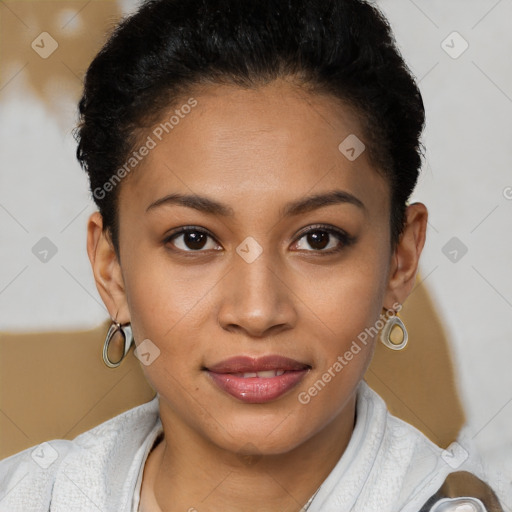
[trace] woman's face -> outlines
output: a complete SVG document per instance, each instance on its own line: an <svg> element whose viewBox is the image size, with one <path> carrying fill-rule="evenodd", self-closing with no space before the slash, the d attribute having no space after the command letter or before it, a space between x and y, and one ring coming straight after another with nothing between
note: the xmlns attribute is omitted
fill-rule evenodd
<svg viewBox="0 0 512 512"><path fill-rule="evenodd" d="M236 452L251 443L262 453L285 453L341 419L370 361L375 341L369 336L365 345L357 337L378 320L383 308L405 299L394 280L395 259L390 250L388 185L370 164L365 150L354 160L361 145L350 151L356 139L365 140L355 114L326 96L311 96L279 80L255 91L226 86L209 87L193 97L198 103L166 133L159 124L147 133L155 144L122 183L119 198L120 247L119 292L112 292L106 303L120 322L131 321L137 346L143 343L145 375L160 397L162 423L184 428L221 447ZM348 136L347 147L338 148ZM172 200L171 194L187 197Z"/></svg>

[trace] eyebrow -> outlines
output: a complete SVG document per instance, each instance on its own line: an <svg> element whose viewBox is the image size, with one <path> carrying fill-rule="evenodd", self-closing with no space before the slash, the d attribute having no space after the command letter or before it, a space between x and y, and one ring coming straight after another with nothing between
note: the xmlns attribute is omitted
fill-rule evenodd
<svg viewBox="0 0 512 512"><path fill-rule="evenodd" d="M298 215L312 211L316 209L331 205L340 204L352 204L366 212L366 207L362 201L350 193L342 190L334 190L329 192L309 196L286 204L280 212L282 216L289 217ZM225 217L234 217L234 210L229 206L207 197L194 194L185 194L173 193L159 199L152 203L146 208L146 212L164 205L175 205L187 207L195 209L204 213L217 215Z"/></svg>

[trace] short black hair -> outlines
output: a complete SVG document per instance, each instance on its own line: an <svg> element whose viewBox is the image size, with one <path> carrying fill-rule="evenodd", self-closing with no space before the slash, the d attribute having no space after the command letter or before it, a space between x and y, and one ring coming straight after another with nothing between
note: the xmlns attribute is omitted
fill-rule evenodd
<svg viewBox="0 0 512 512"><path fill-rule="evenodd" d="M393 251L404 229L406 204L416 184L422 161L421 135L425 121L424 105L417 85L398 48L388 21L375 6L364 0L150 0L142 3L137 11L120 22L88 68L85 78L83 95L79 103L80 121L75 131L78 160L89 175L91 191L119 257L117 202L119 187L105 186L125 163L134 149L142 128L187 95L193 87L211 84L230 84L245 88L254 88L280 78L291 78L311 91L327 93L355 109L363 128L363 139L376 170L386 177L391 189L390 237Z"/></svg>

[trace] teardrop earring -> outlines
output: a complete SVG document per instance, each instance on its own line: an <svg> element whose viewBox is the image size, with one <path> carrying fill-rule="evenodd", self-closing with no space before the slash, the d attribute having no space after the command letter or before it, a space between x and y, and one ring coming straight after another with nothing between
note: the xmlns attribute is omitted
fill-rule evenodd
<svg viewBox="0 0 512 512"><path fill-rule="evenodd" d="M408 333L404 323L397 315L399 313L395 313L393 316L389 317L381 332L380 337L381 342L388 348L396 351L403 350L406 346L408 342ZM392 332L397 326L402 332L402 336L401 341L397 342L392 339Z"/></svg>
<svg viewBox="0 0 512 512"><path fill-rule="evenodd" d="M110 368L115 368L119 367L123 359L125 358L134 342L134 340L130 323L122 325L113 320L111 325L107 333L103 348L103 362ZM109 358L108 351L112 338L119 331L123 337L124 341L123 355L119 361L113 363Z"/></svg>

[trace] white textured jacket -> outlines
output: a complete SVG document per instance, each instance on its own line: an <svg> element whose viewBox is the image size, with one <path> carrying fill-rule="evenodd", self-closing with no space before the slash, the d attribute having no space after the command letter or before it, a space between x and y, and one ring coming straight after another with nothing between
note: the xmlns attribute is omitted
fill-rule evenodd
<svg viewBox="0 0 512 512"><path fill-rule="evenodd" d="M135 512L139 510L140 489L145 461L157 437L162 431L157 398L117 416L78 436L73 440L55 440L32 447L0 461L0 512ZM382 398L362 380L357 391L357 418L354 430L345 452L324 482L308 508L308 512L445 512L451 511L478 512L493 512L502 510L500 506L486 503L474 498L451 500L438 491L449 474L458 471L474 472L464 449L456 443L448 450L443 450L428 439L416 428L390 414Z"/></svg>

